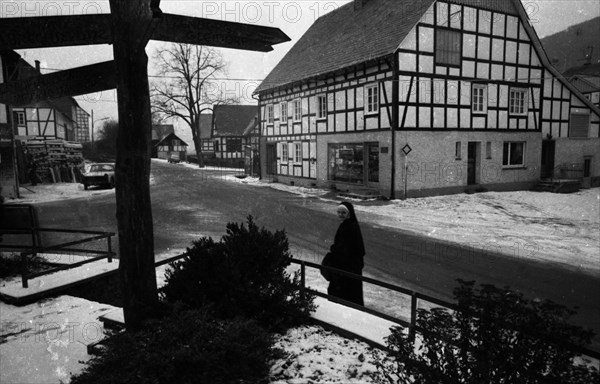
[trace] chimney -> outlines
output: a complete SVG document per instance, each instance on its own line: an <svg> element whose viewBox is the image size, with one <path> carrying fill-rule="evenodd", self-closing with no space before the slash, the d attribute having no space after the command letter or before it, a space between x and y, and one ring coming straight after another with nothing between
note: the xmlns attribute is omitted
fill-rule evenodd
<svg viewBox="0 0 600 384"><path fill-rule="evenodd" d="M40 63L40 61L39 60L35 60L35 68L37 72L41 74Z"/></svg>
<svg viewBox="0 0 600 384"><path fill-rule="evenodd" d="M369 0L354 0L353 2L354 6L354 10L357 11L363 8L364 4Z"/></svg>

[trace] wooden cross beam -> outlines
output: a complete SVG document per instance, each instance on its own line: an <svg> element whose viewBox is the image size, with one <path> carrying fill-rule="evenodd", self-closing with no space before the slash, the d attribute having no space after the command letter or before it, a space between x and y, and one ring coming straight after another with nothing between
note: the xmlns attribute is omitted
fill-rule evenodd
<svg viewBox="0 0 600 384"><path fill-rule="evenodd" d="M56 16L16 18L3 18L0 24L0 50L8 50L100 44L112 44L114 39L112 34L110 14L96 14L92 15ZM266 52L271 51L273 45L284 42L289 41L289 37L277 28L246 24L210 19L167 14L162 14L156 7L153 11L156 25L150 39L161 41L202 45Z"/></svg>

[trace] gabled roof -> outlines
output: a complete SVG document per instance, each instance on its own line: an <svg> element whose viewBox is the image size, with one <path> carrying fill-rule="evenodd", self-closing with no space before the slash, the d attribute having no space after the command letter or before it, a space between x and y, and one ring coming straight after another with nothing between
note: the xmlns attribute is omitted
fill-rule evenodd
<svg viewBox="0 0 600 384"><path fill-rule="evenodd" d="M570 68L566 70L563 74L566 77L570 77L576 75L581 75L585 77L589 76L594 77L600 77L600 63L595 64L589 64L581 66Z"/></svg>
<svg viewBox="0 0 600 384"><path fill-rule="evenodd" d="M295 82L317 77L349 67L393 54L411 30L435 1L432 0L362 0L362 5L357 7L351 2L319 18L290 50L254 92L258 93ZM446 0L454 3L491 10L501 11L513 15L518 14L511 0Z"/></svg>
<svg viewBox="0 0 600 384"><path fill-rule="evenodd" d="M213 126L213 114L201 114L200 117L200 139L210 139L212 134Z"/></svg>
<svg viewBox="0 0 600 384"><path fill-rule="evenodd" d="M154 141L160 141L164 138L170 134L174 133L174 126L171 124L153 124L152 127L152 135L151 140Z"/></svg>
<svg viewBox="0 0 600 384"><path fill-rule="evenodd" d="M164 142L172 139L176 139L180 140L183 146L188 146L188 144L186 143L174 133L169 133L161 139L155 144L155 147L160 145Z"/></svg>
<svg viewBox="0 0 600 384"><path fill-rule="evenodd" d="M258 106L254 105L218 105L213 108L214 116L213 136L242 136L248 126L258 113Z"/></svg>

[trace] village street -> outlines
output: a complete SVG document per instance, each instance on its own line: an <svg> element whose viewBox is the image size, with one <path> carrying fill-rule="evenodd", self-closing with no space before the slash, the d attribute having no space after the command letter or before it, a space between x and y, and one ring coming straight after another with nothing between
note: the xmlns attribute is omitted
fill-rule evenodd
<svg viewBox="0 0 600 384"><path fill-rule="evenodd" d="M231 177L231 172L197 169L153 160L151 182L156 254L158 258L180 254L195 240L203 236L218 238L224 234L227 221L244 222L247 215L252 215L259 226L263 226L271 230L285 229L290 240L291 253L296 257L319 263L331 243L339 221L335 214L336 200L332 199L297 195L277 190L227 181L225 177ZM450 301L458 278L517 289L530 297L545 298L574 307L579 307L576 323L599 330L597 320L600 316L600 306L596 297L600 281L599 276L525 258L482 251L472 245L462 246L379 225L377 215L366 213L359 216L367 250L365 274L369 276ZM116 231L114 193L100 193L90 190L90 197L37 204L41 226ZM384 202L357 202L355 204L384 204Z"/></svg>

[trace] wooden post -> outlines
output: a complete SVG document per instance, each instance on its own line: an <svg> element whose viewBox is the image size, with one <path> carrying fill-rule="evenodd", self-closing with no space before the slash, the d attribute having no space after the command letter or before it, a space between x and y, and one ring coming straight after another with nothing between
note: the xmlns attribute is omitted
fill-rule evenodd
<svg viewBox="0 0 600 384"><path fill-rule="evenodd" d="M119 269L124 297L123 306L125 323L127 331L135 331L141 329L143 321L153 316L158 305L158 298L154 263L153 226L149 182L150 168L151 124L150 98L147 67L148 59L145 50L152 22L152 14L149 0L110 0L113 37L113 48L118 77L117 88L119 125L115 174L117 215L120 254Z"/></svg>

